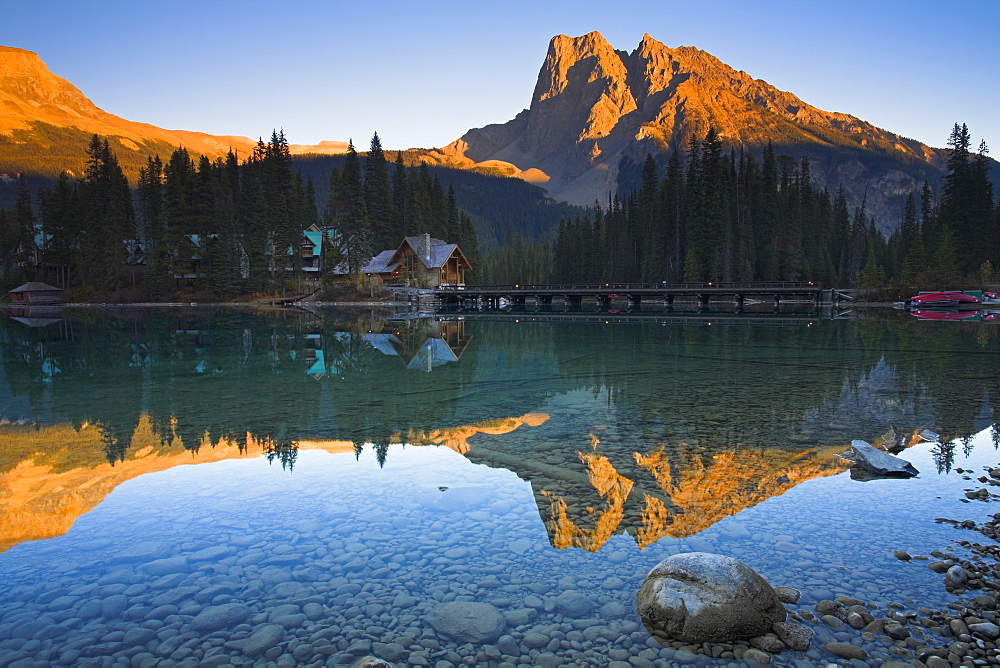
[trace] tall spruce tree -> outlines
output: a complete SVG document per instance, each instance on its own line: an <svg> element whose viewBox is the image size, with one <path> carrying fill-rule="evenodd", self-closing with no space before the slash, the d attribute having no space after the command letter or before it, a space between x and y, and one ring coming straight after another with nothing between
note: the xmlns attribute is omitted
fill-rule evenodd
<svg viewBox="0 0 1000 668"><path fill-rule="evenodd" d="M19 174L17 192L15 200L12 219L14 248L20 275L25 279L37 279L36 257L37 251L36 244L35 217L32 202L32 198L23 174Z"/></svg>
<svg viewBox="0 0 1000 668"><path fill-rule="evenodd" d="M39 205L42 228L47 238L46 259L55 277L50 277L53 283L65 290L70 286L70 281L75 275L74 263L77 257L81 233L80 222L81 214L76 182L70 180L68 173L62 172L52 189L44 189L39 192Z"/></svg>
<svg viewBox="0 0 1000 668"><path fill-rule="evenodd" d="M378 133L372 135L369 151L364 161L364 185L365 205L368 222L371 232L371 242L374 249L378 251L397 246L400 240L397 234L398 228L394 223L395 218L392 189L390 183L388 168Z"/></svg>
<svg viewBox="0 0 1000 668"><path fill-rule="evenodd" d="M81 217L84 221L80 263L87 283L102 291L116 290L125 286L127 277L123 241L135 238L136 232L131 190L118 161L107 141L94 134L88 146L85 172L80 187Z"/></svg>
<svg viewBox="0 0 1000 668"><path fill-rule="evenodd" d="M147 277L149 290L156 296L163 294L167 285L166 274L169 264L165 249L165 228L163 210L163 165L158 155L148 158L145 166L140 169L137 187L138 195L138 217L141 234L139 235L146 247Z"/></svg>
<svg viewBox="0 0 1000 668"><path fill-rule="evenodd" d="M974 157L971 151L971 135L966 125L955 123L948 141L950 153L939 213L939 226L948 229L954 248L957 272L962 275L971 276L982 262L989 258L990 251L982 239L992 237L993 197L992 186L989 179L987 156L988 150L984 142L980 144L979 151ZM938 239L946 239L949 235L938 233Z"/></svg>
<svg viewBox="0 0 1000 668"><path fill-rule="evenodd" d="M411 223L411 196L407 173L401 152L397 151L394 165L392 181L394 218L391 232L396 240L392 243L398 243L402 238L413 234Z"/></svg>
<svg viewBox="0 0 1000 668"><path fill-rule="evenodd" d="M360 160L352 141L349 141L348 151L340 183L340 212L337 226L343 241L344 254L348 272L353 275L359 275L362 268L373 256L372 232L368 222Z"/></svg>

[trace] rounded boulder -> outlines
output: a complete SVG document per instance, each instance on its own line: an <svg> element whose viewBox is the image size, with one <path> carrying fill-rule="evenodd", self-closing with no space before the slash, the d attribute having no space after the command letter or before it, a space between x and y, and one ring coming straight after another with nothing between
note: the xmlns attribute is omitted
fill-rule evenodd
<svg viewBox="0 0 1000 668"><path fill-rule="evenodd" d="M762 635L770 631L773 625L786 619L786 612L773 588L749 566L731 557L709 553L694 552L674 555L662 561L648 573L637 596L637 612L650 633L659 632L688 643L719 642Z"/></svg>
<svg viewBox="0 0 1000 668"><path fill-rule="evenodd" d="M460 643L488 643L496 641L500 636L506 625L504 617L495 607L487 603L477 602L450 602L440 606L430 618L431 625L438 632Z"/></svg>

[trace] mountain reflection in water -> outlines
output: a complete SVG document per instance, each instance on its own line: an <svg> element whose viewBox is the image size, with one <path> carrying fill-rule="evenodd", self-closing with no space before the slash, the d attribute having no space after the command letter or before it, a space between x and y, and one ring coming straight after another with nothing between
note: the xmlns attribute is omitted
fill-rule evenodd
<svg viewBox="0 0 1000 668"><path fill-rule="evenodd" d="M825 322L805 327L555 323L483 322L429 318L394 320L375 313L247 312L217 309L123 309L110 312L64 309L63 318L35 328L5 317L0 328L0 552L22 541L58 536L126 479L180 465L264 455L292 469L300 449L358 453L370 446L383 463L391 443L449 447L475 463L509 469L529 483L553 547L597 550L613 535L627 531L641 549L664 536L687 537L809 479L843 472L849 465L837 456L854 437L873 441L891 425L906 430L930 426L943 434L937 464L945 470L962 439L993 424L992 400L1000 381L990 369L998 349L994 328L956 323L932 332L908 320Z"/></svg>

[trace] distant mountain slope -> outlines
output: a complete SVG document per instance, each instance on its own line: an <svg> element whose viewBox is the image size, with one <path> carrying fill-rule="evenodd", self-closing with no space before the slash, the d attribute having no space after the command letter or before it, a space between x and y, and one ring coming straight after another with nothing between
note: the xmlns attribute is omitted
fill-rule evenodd
<svg viewBox="0 0 1000 668"><path fill-rule="evenodd" d="M78 176L82 174L87 143L94 133L108 138L127 175L133 183L145 158L158 153L165 162L173 150L182 145L194 153L213 157L223 155L231 148L243 156L247 156L257 142L249 137L231 135L221 136L183 130L168 130L149 124L130 121L106 112L98 107L70 82L52 73L38 55L30 51L0 45L0 207L9 206L12 198L14 174L24 173L34 187L67 170ZM291 145L292 153L338 153L346 150L346 142L329 141L314 145Z"/></svg>
<svg viewBox="0 0 1000 668"><path fill-rule="evenodd" d="M481 250L487 250L504 245L509 235L517 234L530 241L554 239L560 219L572 217L586 213L579 207L554 200L541 188L518 179L438 166L429 166L431 174L439 178L445 191L450 186L454 186L457 205L473 217ZM305 177L312 178L320 203L326 202L330 171L333 166L343 167L345 156L302 155L293 157L293 167ZM419 151L404 152L407 164L418 161Z"/></svg>
<svg viewBox="0 0 1000 668"><path fill-rule="evenodd" d="M33 52L10 47L0 47L0 133L9 134L14 130L30 130L42 123L57 127L72 127L89 134L119 137L122 145L137 151L147 142L163 142L172 146L183 145L195 152L208 155L222 155L231 148L248 152L256 142L247 137L233 136L215 136L203 133L180 130L167 130L148 124L129 121L104 111L99 108L71 83L49 71L44 62Z"/></svg>
<svg viewBox="0 0 1000 668"><path fill-rule="evenodd" d="M898 204L924 180L938 181L945 165L944 152L887 131L848 114L823 111L744 72L733 69L710 54L693 47L669 48L646 34L632 53L615 50L599 32L578 37L556 36L551 41L528 108L506 123L473 129L447 147L427 153L430 162L467 167L486 165L507 171L544 186L552 197L584 206L617 190L630 190L645 155L650 152L664 165L666 151L675 148L686 149L690 136L702 137L713 126L731 148L759 151L771 141L777 152L811 160L814 178L834 191L842 183L855 203L867 192L870 209L885 227L895 223ZM942 125L942 136L947 136L952 120Z"/></svg>

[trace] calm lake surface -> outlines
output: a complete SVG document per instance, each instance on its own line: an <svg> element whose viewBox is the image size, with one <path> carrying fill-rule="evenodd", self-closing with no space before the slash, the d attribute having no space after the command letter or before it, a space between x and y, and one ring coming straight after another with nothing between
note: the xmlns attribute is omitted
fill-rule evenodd
<svg viewBox="0 0 1000 668"><path fill-rule="evenodd" d="M658 665L695 659L656 642L638 621L634 597L649 569L668 555L688 551L718 552L743 560L771 582L801 590L799 610L844 593L878 606L941 607L954 600L924 561L899 562L894 548L921 556L984 537L933 520L939 517L982 520L996 511L991 503L963 501L984 467L1000 463L994 403L1000 395L1000 326L989 322L923 322L893 311L840 320L804 314L541 312L392 317L388 312L252 311L200 308L75 309L20 315L0 311L0 665L349 665L369 654L399 665ZM927 427L941 435L937 442L915 441L903 454L921 473L912 480L855 480L840 454L854 438L877 443L891 426L908 435ZM818 624L812 649L775 656L781 666L835 662L820 646L833 639L864 645L874 666L893 658L889 645ZM700 663L741 665L738 660L699 659Z"/></svg>

